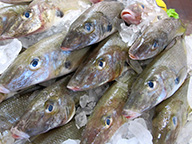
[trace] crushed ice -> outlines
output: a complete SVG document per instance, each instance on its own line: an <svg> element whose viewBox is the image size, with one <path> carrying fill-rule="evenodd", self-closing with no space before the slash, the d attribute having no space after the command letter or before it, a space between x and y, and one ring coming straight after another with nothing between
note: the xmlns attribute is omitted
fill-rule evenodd
<svg viewBox="0 0 192 144"><path fill-rule="evenodd" d="M0 74L2 74L15 59L18 55L22 48L22 46L21 42L17 39L14 39L12 40L1 41L0 44Z"/></svg>

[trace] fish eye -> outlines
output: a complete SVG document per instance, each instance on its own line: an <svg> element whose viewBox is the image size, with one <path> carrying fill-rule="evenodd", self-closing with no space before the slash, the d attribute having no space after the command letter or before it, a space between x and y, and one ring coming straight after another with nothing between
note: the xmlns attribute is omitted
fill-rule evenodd
<svg viewBox="0 0 192 144"><path fill-rule="evenodd" d="M54 103L49 101L47 103L46 101L45 108L46 113L52 113L54 110Z"/></svg>
<svg viewBox="0 0 192 144"><path fill-rule="evenodd" d="M102 58L100 58L97 62L97 68L100 70L104 68L106 64L105 60Z"/></svg>
<svg viewBox="0 0 192 144"><path fill-rule="evenodd" d="M147 82L148 87L151 89L152 89L156 86L156 82L155 81L151 81L151 80Z"/></svg>
<svg viewBox="0 0 192 144"><path fill-rule="evenodd" d="M40 59L36 58L35 58L31 61L30 65L30 69L33 70L35 70L39 68L41 64Z"/></svg>
<svg viewBox="0 0 192 144"><path fill-rule="evenodd" d="M105 120L105 124L106 128L109 128L111 126L112 122L112 117L111 116L107 116Z"/></svg>
<svg viewBox="0 0 192 144"><path fill-rule="evenodd" d="M175 80L175 84L179 84L179 78L178 76Z"/></svg>
<svg viewBox="0 0 192 144"><path fill-rule="evenodd" d="M88 22L89 23L85 23L84 28L86 32L86 33L90 33L94 30L93 25L92 23Z"/></svg>
<svg viewBox="0 0 192 144"><path fill-rule="evenodd" d="M141 4L141 6L144 10L145 6Z"/></svg>
<svg viewBox="0 0 192 144"><path fill-rule="evenodd" d="M28 11L25 11L22 16L24 19L28 19L32 17L32 13L29 9Z"/></svg>
<svg viewBox="0 0 192 144"><path fill-rule="evenodd" d="M159 47L158 42L156 41L153 43L152 50L154 50Z"/></svg>

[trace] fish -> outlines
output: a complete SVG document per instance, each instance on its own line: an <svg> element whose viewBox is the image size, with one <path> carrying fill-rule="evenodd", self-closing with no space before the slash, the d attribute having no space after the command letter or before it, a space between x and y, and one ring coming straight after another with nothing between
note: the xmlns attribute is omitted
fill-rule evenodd
<svg viewBox="0 0 192 144"><path fill-rule="evenodd" d="M176 37L184 35L186 29L184 25L181 21L182 20L171 18L167 18L158 21L152 24L146 29L144 31L139 37L133 44L130 48L128 52L129 53L129 57L134 60L144 60L155 57L157 55L163 50L164 50L169 43Z"/></svg>
<svg viewBox="0 0 192 144"><path fill-rule="evenodd" d="M102 144L107 143L116 131L120 126L127 122L126 118L122 115L122 110L125 103L128 97L128 94L130 90L132 84L135 79L136 74L132 69L128 69L121 77L118 81L114 82L112 85L104 94L100 99L89 118L86 126L83 132L80 144Z"/></svg>
<svg viewBox="0 0 192 144"><path fill-rule="evenodd" d="M0 93L8 93L15 92L22 89L38 83L52 79L57 77L62 76L74 71L84 59L86 56L90 48L86 48L78 51L71 52L67 51L62 51L60 48L61 43L65 34L66 33L59 33L61 34L56 34L40 41L34 45L30 47L18 56L15 60L3 74L1 75L0 80Z"/></svg>
<svg viewBox="0 0 192 144"><path fill-rule="evenodd" d="M187 68L186 49L185 44L183 38L177 38L174 45L170 48L162 52L161 54L154 58L154 59L143 71L138 77L133 84L131 93L123 109L122 113L125 117L129 119L133 119L141 115L144 111L149 110L164 100L172 96L176 91L183 83L187 76Z"/></svg>
<svg viewBox="0 0 192 144"><path fill-rule="evenodd" d="M47 143L56 144L60 144L65 141L69 139L79 139L81 138L81 134L83 130L83 128L79 129L77 128L75 124L75 120L73 120L71 121L65 125L54 129L46 133L40 135L30 140L32 141L30 142L27 141L25 144L49 144Z"/></svg>
<svg viewBox="0 0 192 144"><path fill-rule="evenodd" d="M33 0L0 0L0 2L12 4L18 4L22 3L31 2Z"/></svg>
<svg viewBox="0 0 192 144"><path fill-rule="evenodd" d="M146 12L148 8L147 7L147 6L141 3L137 2L134 2L136 3L127 6L121 13L121 17L128 25L132 24L139 25L137 24L141 23L142 18L141 17L142 13Z"/></svg>
<svg viewBox="0 0 192 144"><path fill-rule="evenodd" d="M26 111L25 112L17 124L13 126L11 130L12 134L12 136L16 139L28 139L33 136L40 135L38 134L44 133L54 128L65 125L66 124L70 121L71 121L76 111L75 105L77 105L80 98L82 96L86 94L88 95L88 92L84 91L80 92L75 92L71 90L67 89L67 87L66 86L72 75L68 75L55 83L54 84L49 86L41 91L39 93L29 104Z"/></svg>
<svg viewBox="0 0 192 144"><path fill-rule="evenodd" d="M19 14L22 13L27 9L28 5L27 4L23 4L21 5L15 5L7 6L0 8L0 35L2 35L9 27L11 25L14 23L15 23L15 19L19 16L17 15L21 15Z"/></svg>
<svg viewBox="0 0 192 144"><path fill-rule="evenodd" d="M69 82L67 86L68 88L73 90L76 91L86 90L94 88L102 85L117 78L122 72L128 57L127 51L128 49L126 45L121 39L119 33L115 33L100 43L87 58L78 68L77 70Z"/></svg>
<svg viewBox="0 0 192 144"><path fill-rule="evenodd" d="M152 123L153 127L152 131L153 137L153 142L154 144L158 144L162 143L171 144L175 143L176 140L179 132L180 130L184 125L187 121L187 114L189 105L187 101L187 94L189 86L189 78L187 78L184 83L176 92L173 96L159 104L155 109L156 114L153 119Z"/></svg>
<svg viewBox="0 0 192 144"><path fill-rule="evenodd" d="M117 30L116 26L119 21L119 16L124 7L122 3L121 2L113 1L109 2L105 1L103 1L93 5L81 14L71 25L66 36L65 37L62 43L61 48L62 50L71 51L83 48L101 41L110 35L116 32Z"/></svg>
<svg viewBox="0 0 192 144"><path fill-rule="evenodd" d="M25 11L21 13L20 12L16 18L15 16L15 21L5 29L7 30L0 36L0 40L16 38L22 37L43 32L49 29L54 25L57 25L67 13L71 10L81 10L85 9L81 6L81 2L83 2L88 5L91 3L87 0L77 1L79 0L70 1L72 0L53 0L49 1L45 0L33 0L29 5Z"/></svg>
<svg viewBox="0 0 192 144"><path fill-rule="evenodd" d="M10 130L12 126L16 124L24 113L26 109L27 106L33 98L37 95L38 91L37 91L30 92L18 94L14 95L14 97L12 97L1 103L0 104L0 110L1 108L0 115L0 133L6 130Z"/></svg>

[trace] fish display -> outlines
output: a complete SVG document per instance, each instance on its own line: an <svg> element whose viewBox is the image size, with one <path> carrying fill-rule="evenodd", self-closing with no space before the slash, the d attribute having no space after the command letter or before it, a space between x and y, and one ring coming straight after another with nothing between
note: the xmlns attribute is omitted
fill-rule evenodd
<svg viewBox="0 0 192 144"><path fill-rule="evenodd" d="M1 75L0 80L0 92L3 93L8 93L16 91L30 86L44 81L64 75L74 71L83 60L89 49L90 48L87 48L72 52L67 51L63 51L60 49L60 45L63 39L63 34L56 34L52 36L47 38L46 38L34 45L29 48L17 57L16 59L6 71Z"/></svg>
<svg viewBox="0 0 192 144"><path fill-rule="evenodd" d="M176 40L175 44L169 49L164 51L159 55L146 67L133 84L131 93L124 107L123 112L122 112L125 117L132 119L141 115L142 113L143 112L152 108L164 100L168 98L174 94L177 89L181 86L185 79L187 75L187 67L186 50L184 40L181 38Z"/></svg>
<svg viewBox="0 0 192 144"><path fill-rule="evenodd" d="M181 20L173 18L165 18L167 19L160 20L154 23L145 30L134 43L130 48L129 51L129 55L131 59L138 60L143 60L151 58L159 54L162 50L166 48L166 47L175 37L183 35L185 33L186 29L184 25L181 21Z"/></svg>
<svg viewBox="0 0 192 144"><path fill-rule="evenodd" d="M132 24L136 24L136 25L140 23L142 18L141 19L142 12L143 14L146 10L147 12L147 7L143 4L138 2L134 2L136 3L127 6L121 13L121 17L128 25Z"/></svg>
<svg viewBox="0 0 192 144"><path fill-rule="evenodd" d="M26 5L22 4L24 5L15 5L7 6L0 8L0 35L3 35L12 24L15 23L15 19L19 16L20 16L20 13L22 13L27 10L28 5L24 4Z"/></svg>
<svg viewBox="0 0 192 144"><path fill-rule="evenodd" d="M70 27L67 34L64 39L61 46L61 49L66 50L70 50L70 51L83 48L85 47L93 44L99 42L113 33L117 31L116 27L115 26L118 20L118 16L119 16L124 7L122 3L116 1L106 2L108 1L104 1L97 3L90 7L73 22Z"/></svg>
<svg viewBox="0 0 192 144"><path fill-rule="evenodd" d="M47 143L56 144L60 144L64 141L70 139L79 139L81 138L81 134L83 130L83 128L79 129L76 127L75 122L73 119L72 121L71 121L65 125L58 128L52 130L44 134L42 134L32 139L31 142L27 142L24 144L49 144Z"/></svg>
<svg viewBox="0 0 192 144"><path fill-rule="evenodd" d="M12 4L18 4L22 3L31 2L33 0L0 0L0 2L2 2Z"/></svg>
<svg viewBox="0 0 192 144"><path fill-rule="evenodd" d="M168 99L164 101L155 108L156 114L156 115L153 120L152 125L153 123L153 142L154 144L158 144L163 143L170 144L174 143L178 135L178 133L181 128L187 121L187 113L189 105L187 101L187 95L189 84L189 77L174 95Z"/></svg>
<svg viewBox="0 0 192 144"><path fill-rule="evenodd" d="M127 50L128 49L126 45L121 39L118 33L115 33L107 39L102 42L95 48L91 54L86 60L85 62L80 65L78 69L73 76L67 86L69 88L76 91L85 90L97 87L115 79L116 78L121 74L125 65L125 63L128 57Z"/></svg>
<svg viewBox="0 0 192 144"><path fill-rule="evenodd" d="M18 94L11 98L1 103L0 104L0 110L1 108L0 115L0 132L11 129L11 127L19 121L21 116L23 115L25 111L27 106L30 102L36 95L39 92L32 92L34 91L23 94Z"/></svg>
<svg viewBox="0 0 192 144"><path fill-rule="evenodd" d="M97 104L92 114L89 118L81 139L81 144L102 144L106 143L119 127L124 124L127 120L126 119L121 113L124 105L128 97L128 92L130 89L131 85L134 80L135 72L130 69L126 71L124 75L107 90Z"/></svg>
<svg viewBox="0 0 192 144"><path fill-rule="evenodd" d="M23 12L18 14L18 16L14 18L14 20L6 29L2 35L1 33L0 40L5 39L7 39L21 37L33 34L42 32L48 29L55 24L60 20L71 10L83 9L81 5L79 4L78 0L70 1L72 0L48 0L50 1L44 0L34 0L34 1L30 3L26 10ZM91 3L87 0L82 1L86 3L89 4Z"/></svg>

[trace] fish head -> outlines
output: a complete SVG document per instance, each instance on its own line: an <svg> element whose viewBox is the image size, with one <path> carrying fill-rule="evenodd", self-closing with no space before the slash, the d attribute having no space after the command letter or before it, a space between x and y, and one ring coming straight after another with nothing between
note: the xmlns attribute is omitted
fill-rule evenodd
<svg viewBox="0 0 192 144"><path fill-rule="evenodd" d="M165 47L167 45L165 45L168 41L168 35L164 32L155 32L151 30L146 30L146 32L139 37L130 48L129 51L129 55L131 59L138 60L143 60L151 58L155 56L161 52Z"/></svg>
<svg viewBox="0 0 192 144"><path fill-rule="evenodd" d="M155 68L151 71L146 72L144 75L140 75L133 84L132 86L131 93L124 107L123 112L122 112L125 117L131 119L135 118L141 115L142 113L143 112L150 109L165 99L167 95L168 91L170 91L170 89L173 89L174 84L175 86L173 72L168 70L166 67L157 67L159 68Z"/></svg>
<svg viewBox="0 0 192 144"><path fill-rule="evenodd" d="M140 23L141 21L141 16L144 11L145 11L146 7L144 4L136 2L136 3L130 5L121 12L121 18L128 24L136 24L136 25Z"/></svg>
<svg viewBox="0 0 192 144"><path fill-rule="evenodd" d="M67 86L70 89L77 91L85 90L94 88L104 84L105 83L106 83L113 80L120 75L122 71L124 66L124 61L121 59L125 59L125 52L120 51L120 49L118 49L118 46L111 46L111 50L110 50L106 52L98 52L94 51L90 56L78 69L69 82Z"/></svg>
<svg viewBox="0 0 192 144"><path fill-rule="evenodd" d="M49 130L54 128L65 124L69 121L70 121L73 116L75 112L75 104L71 97L67 96L63 96L67 93L61 91L62 87L55 87L55 88L48 90L44 90L38 95L33 100L28 107L28 109L17 124L13 127L11 131L14 138L18 139L22 139L26 137L23 133L27 135L30 137L33 136L46 132Z"/></svg>
<svg viewBox="0 0 192 144"><path fill-rule="evenodd" d="M0 81L0 92L3 93L15 92L16 91L30 86L46 80L49 79L49 69L50 61L48 56L45 52L43 56L41 51L32 52L31 50L28 51L26 51L19 55L18 57L2 75L1 74Z"/></svg>
<svg viewBox="0 0 192 144"><path fill-rule="evenodd" d="M100 108L99 111L95 112L94 113L89 119L87 124L84 130L81 141L81 144L92 144L90 143L98 144L105 143L110 140L110 139L112 136L116 131L125 121L125 120L121 113L122 108L119 107L115 108L112 106L104 106ZM114 100L118 101L117 99ZM122 103L119 104L122 105Z"/></svg>
<svg viewBox="0 0 192 144"><path fill-rule="evenodd" d="M1 39L5 39L18 37L25 36L27 35L36 33L41 32L49 27L49 24L53 22L55 17L57 17L58 11L63 13L54 7L50 7L46 2L38 4L31 5L27 8L26 9L24 12L17 14L17 17L14 17L14 21L8 25L4 31L1 36ZM63 14L62 15L63 17Z"/></svg>
<svg viewBox="0 0 192 144"><path fill-rule="evenodd" d="M71 26L67 34L62 43L61 48L63 50L73 50L83 48L87 46L91 45L100 41L100 38L104 36L105 35L110 34L115 29L111 23L103 16L104 14L100 12L97 12L92 15L88 17L88 18L83 15L78 18Z"/></svg>

